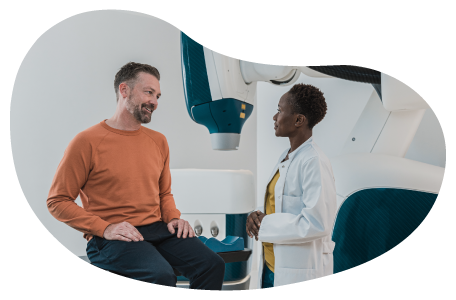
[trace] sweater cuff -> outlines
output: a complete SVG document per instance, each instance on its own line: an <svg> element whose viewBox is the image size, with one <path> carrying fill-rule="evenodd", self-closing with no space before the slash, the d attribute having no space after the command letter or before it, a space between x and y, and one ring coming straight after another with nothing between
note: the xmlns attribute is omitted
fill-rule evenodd
<svg viewBox="0 0 456 300"><path fill-rule="evenodd" d="M111 223L107 222L100 218L93 223L91 227L92 227L91 230L93 234L102 238L105 230Z"/></svg>
<svg viewBox="0 0 456 300"><path fill-rule="evenodd" d="M162 216L163 222L168 223L173 219L180 219L180 215L181 215L180 211L176 209L176 210L173 211L168 213L167 214Z"/></svg>

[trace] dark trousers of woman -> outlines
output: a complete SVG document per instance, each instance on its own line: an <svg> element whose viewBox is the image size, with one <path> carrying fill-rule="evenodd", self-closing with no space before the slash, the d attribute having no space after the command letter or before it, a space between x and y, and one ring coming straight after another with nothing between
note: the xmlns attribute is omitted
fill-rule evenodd
<svg viewBox="0 0 456 300"><path fill-rule="evenodd" d="M223 282L225 266L223 259L201 242L197 237L177 238L177 232L171 235L165 222L157 222L152 224L136 227L143 237L145 241L135 242L129 242L109 240L95 236L88 242L86 251L89 259L93 265L120 275L147 282L169 286L176 286L177 281L173 268L177 269L181 274L190 280L190 289L221 290Z"/></svg>
<svg viewBox="0 0 456 300"><path fill-rule="evenodd" d="M269 288L274 287L274 273L267 267L266 262L263 267L262 282L262 288Z"/></svg>

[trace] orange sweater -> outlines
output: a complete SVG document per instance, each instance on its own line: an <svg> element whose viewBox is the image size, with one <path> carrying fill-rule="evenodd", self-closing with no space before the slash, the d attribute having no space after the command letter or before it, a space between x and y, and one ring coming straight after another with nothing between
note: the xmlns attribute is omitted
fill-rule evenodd
<svg viewBox="0 0 456 300"><path fill-rule="evenodd" d="M95 235L102 237L107 226L111 224L126 221L135 226L147 225L161 220L167 223L172 219L180 217L180 211L176 208L173 196L171 192L171 179L169 165L169 149L166 139L162 134L142 126L138 131L125 131L112 128L103 121L98 124L81 132L70 142L58 167L51 186L47 201L48 210L55 218L84 233L84 237L89 240ZM79 193L84 208L80 208L74 201Z"/></svg>

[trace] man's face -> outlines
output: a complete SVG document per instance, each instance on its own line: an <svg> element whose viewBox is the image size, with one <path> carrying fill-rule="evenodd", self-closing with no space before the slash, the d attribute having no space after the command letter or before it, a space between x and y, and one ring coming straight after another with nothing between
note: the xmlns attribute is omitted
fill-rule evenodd
<svg viewBox="0 0 456 300"><path fill-rule="evenodd" d="M142 123L149 123L151 120L151 116L154 110L156 110L158 106L158 99L161 95L160 86L158 79L154 76L147 73L142 72L139 73L134 87L130 89L130 93L126 100L126 109L133 115L135 119Z"/></svg>

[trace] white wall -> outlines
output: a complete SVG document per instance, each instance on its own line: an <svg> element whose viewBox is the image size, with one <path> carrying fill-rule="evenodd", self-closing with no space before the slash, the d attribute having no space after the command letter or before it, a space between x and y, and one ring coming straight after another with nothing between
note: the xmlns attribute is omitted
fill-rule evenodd
<svg viewBox="0 0 456 300"><path fill-rule="evenodd" d="M76 255L85 255L86 242L81 233L54 219L47 209L46 200L54 173L70 140L79 132L111 116L115 112L116 102L113 86L114 76L120 67L130 61L147 63L157 67L161 74L162 97L150 123L145 126L163 133L167 137L170 148L170 168L229 169L235 170L242 169L251 170L256 176L256 110L247 121L241 136L239 151L224 152L212 150L208 129L193 122L188 115L184 99L180 61L180 30L152 16L122 11L97 11L77 15L56 25L40 37L27 54L17 75L11 105L11 134L14 162L21 187L31 207L45 227L65 246Z"/></svg>
<svg viewBox="0 0 456 300"><path fill-rule="evenodd" d="M446 151L444 135L437 117L432 109L427 109L419 126L416 135L412 141L408 151L405 156L406 158L442 167L445 167L446 161Z"/></svg>

